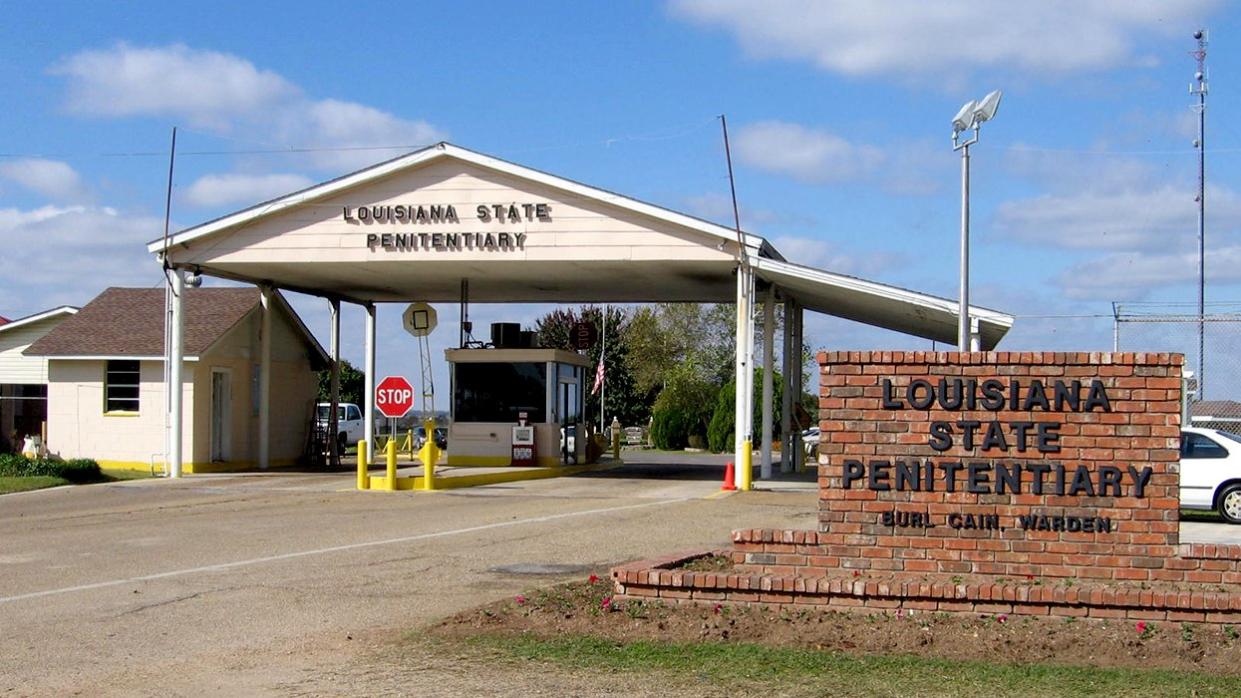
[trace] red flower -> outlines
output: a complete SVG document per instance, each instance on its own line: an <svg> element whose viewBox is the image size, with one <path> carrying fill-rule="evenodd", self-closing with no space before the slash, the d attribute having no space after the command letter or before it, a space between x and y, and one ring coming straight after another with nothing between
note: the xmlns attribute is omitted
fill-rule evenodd
<svg viewBox="0 0 1241 698"><path fill-rule="evenodd" d="M1143 621L1138 621L1135 626L1138 633L1144 633L1147 629L1147 624Z"/></svg>
<svg viewBox="0 0 1241 698"><path fill-rule="evenodd" d="M852 573L853 576L856 577L860 576L860 571L856 570L855 569Z"/></svg>
<svg viewBox="0 0 1241 698"><path fill-rule="evenodd" d="M612 610L612 597L605 597L601 603L601 610L608 611Z"/></svg>
<svg viewBox="0 0 1241 698"><path fill-rule="evenodd" d="M524 604L528 599L524 595L518 594L515 598L516 603L520 605Z"/></svg>
<svg viewBox="0 0 1241 698"><path fill-rule="evenodd" d="M1001 614L997 616L997 621L1001 623L1002 623L1006 622L1007 618L1007 614Z"/></svg>
<svg viewBox="0 0 1241 698"><path fill-rule="evenodd" d="M714 607L714 613L717 614L721 613L722 608L722 604L717 603Z"/></svg>
<svg viewBox="0 0 1241 698"><path fill-rule="evenodd" d="M588 579L589 584L594 584L598 582L599 581L599 577L595 574L591 574Z"/></svg>

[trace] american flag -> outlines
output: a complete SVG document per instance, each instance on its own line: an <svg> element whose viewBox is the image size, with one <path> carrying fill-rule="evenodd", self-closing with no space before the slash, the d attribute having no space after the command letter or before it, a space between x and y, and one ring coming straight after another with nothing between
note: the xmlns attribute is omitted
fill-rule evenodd
<svg viewBox="0 0 1241 698"><path fill-rule="evenodd" d="M597 367L594 386L592 389L592 395L598 393L603 385L605 368L603 357L601 356Z"/></svg>

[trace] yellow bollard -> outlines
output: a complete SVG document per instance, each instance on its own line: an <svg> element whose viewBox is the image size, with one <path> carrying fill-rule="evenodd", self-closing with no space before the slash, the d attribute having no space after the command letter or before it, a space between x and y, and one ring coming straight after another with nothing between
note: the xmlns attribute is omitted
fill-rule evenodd
<svg viewBox="0 0 1241 698"><path fill-rule="evenodd" d="M738 469L737 476L737 486L739 490L747 491L752 489L752 441L746 440L743 446L743 460Z"/></svg>
<svg viewBox="0 0 1241 698"><path fill-rule="evenodd" d="M394 492L397 488L396 482L397 462L397 445L394 439L389 439L386 445L386 473L385 488Z"/></svg>
<svg viewBox="0 0 1241 698"><path fill-rule="evenodd" d="M439 449L435 443L434 434L435 423L434 419L425 419L423 425L426 435L426 440L419 454L424 469L423 490L435 490L435 468L439 455Z"/></svg>
<svg viewBox="0 0 1241 698"><path fill-rule="evenodd" d="M363 440L358 442L357 453L357 487L360 491L369 489L369 479L367 453L367 442Z"/></svg>

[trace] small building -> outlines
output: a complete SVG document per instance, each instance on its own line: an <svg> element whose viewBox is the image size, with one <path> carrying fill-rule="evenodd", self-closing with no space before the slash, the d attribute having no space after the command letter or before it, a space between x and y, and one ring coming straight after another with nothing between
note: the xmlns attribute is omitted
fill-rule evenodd
<svg viewBox="0 0 1241 698"><path fill-rule="evenodd" d="M63 306L10 321L0 317L0 373L0 453L15 452L21 449L25 436L42 435L47 413L47 362L44 358L22 355L28 347L77 312L77 307Z"/></svg>
<svg viewBox="0 0 1241 698"><path fill-rule="evenodd" d="M105 467L145 470L165 461L169 424L164 361L166 304L164 289L109 288L72 317L31 345L24 355L47 360L47 449L62 458L91 457ZM251 288L186 288L183 301L186 313L182 394L186 412L181 433L186 472L232 471L255 467L258 461L261 307L259 289ZM317 371L327 367L327 354L280 294L273 293L270 378L271 404L280 406L271 412L270 464L291 465L307 452L317 393Z"/></svg>

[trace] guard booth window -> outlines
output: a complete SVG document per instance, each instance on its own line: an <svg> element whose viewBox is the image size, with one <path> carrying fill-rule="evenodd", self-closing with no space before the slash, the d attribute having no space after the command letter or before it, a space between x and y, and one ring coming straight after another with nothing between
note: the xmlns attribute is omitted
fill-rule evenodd
<svg viewBox="0 0 1241 698"><path fill-rule="evenodd" d="M104 408L105 412L139 412L139 360L108 360L106 366L104 397L105 403Z"/></svg>
<svg viewBox="0 0 1241 698"><path fill-rule="evenodd" d="M519 412L526 412L530 423L543 423L546 418L546 392L547 370L545 363L458 363L455 369L454 419L458 422L486 422L517 423Z"/></svg>

